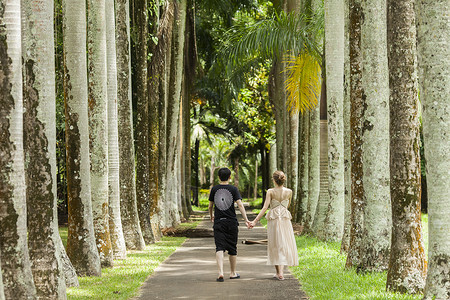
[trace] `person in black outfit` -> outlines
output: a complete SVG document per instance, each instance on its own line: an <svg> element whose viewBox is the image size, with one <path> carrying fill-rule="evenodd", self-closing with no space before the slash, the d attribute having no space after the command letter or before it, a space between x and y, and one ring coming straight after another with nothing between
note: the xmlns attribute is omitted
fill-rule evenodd
<svg viewBox="0 0 450 300"><path fill-rule="evenodd" d="M221 183L213 187L210 192L209 199L209 212L211 220L214 224L213 226L216 249L216 258L219 274L217 281L224 282L223 269L223 263L224 251L228 251L230 266L230 279L236 279L241 277L236 271L237 246L238 234L238 225L234 204L236 202L248 228L250 223L248 220L245 209L242 202L242 198L237 187L229 184L231 172L228 168L222 168L217 172ZM214 206L214 215L213 213Z"/></svg>

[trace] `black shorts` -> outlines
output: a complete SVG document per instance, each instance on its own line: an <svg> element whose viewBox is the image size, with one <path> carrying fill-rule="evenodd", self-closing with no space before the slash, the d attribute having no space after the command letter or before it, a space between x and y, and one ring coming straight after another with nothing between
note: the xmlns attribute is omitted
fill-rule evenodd
<svg viewBox="0 0 450 300"><path fill-rule="evenodd" d="M216 248L216 252L219 251L228 251L228 255L237 255L238 228L238 224L237 220L233 219L218 219L220 220L215 220L213 228L214 230L214 236Z"/></svg>

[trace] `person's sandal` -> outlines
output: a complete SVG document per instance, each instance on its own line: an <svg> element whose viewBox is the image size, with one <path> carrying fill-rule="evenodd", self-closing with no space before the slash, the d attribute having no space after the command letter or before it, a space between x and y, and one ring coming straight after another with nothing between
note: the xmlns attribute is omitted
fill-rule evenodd
<svg viewBox="0 0 450 300"><path fill-rule="evenodd" d="M285 278L282 274L281 276L278 276L278 280L282 281L286 279Z"/></svg>
<svg viewBox="0 0 450 300"><path fill-rule="evenodd" d="M219 282L224 282L224 278L225 277L221 276L217 278L216 281Z"/></svg>
<svg viewBox="0 0 450 300"><path fill-rule="evenodd" d="M236 276L232 277L230 275L230 279L239 279L240 278L240 274L236 273Z"/></svg>

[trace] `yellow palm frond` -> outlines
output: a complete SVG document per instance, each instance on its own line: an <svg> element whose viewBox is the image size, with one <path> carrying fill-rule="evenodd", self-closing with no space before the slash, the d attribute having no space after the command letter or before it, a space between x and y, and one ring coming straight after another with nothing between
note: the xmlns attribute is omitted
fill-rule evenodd
<svg viewBox="0 0 450 300"><path fill-rule="evenodd" d="M307 53L303 53L298 56L287 56L285 63L287 64L285 72L287 73L287 78L285 82L285 85L288 96L288 106L291 113L299 111L304 112L307 110L311 110L318 104L318 97L320 97L321 85L321 69L319 64L314 57Z"/></svg>

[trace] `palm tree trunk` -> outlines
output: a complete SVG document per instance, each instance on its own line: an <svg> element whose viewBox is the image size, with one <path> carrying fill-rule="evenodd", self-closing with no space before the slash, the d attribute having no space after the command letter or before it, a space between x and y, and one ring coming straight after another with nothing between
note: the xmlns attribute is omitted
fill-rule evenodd
<svg viewBox="0 0 450 300"><path fill-rule="evenodd" d="M143 237L146 243L154 243L154 237L151 224L150 215L149 188L149 151L148 122L149 118L148 111L149 108L148 101L147 67L148 47L147 39L149 34L148 29L148 6L147 1L134 0L132 13L133 17L133 22L132 26L135 28L138 38L134 40L135 44L135 56L136 60L134 64L135 80L135 90L132 95L136 98L137 106L136 137L136 183L137 205L140 224Z"/></svg>
<svg viewBox="0 0 450 300"><path fill-rule="evenodd" d="M315 212L314 219L312 226L312 231L316 237L322 240L326 239L325 224L325 220L329 201L328 182L329 179L328 174L328 139L327 120L320 120L320 186L318 200ZM322 106L323 101L321 101Z"/></svg>
<svg viewBox="0 0 450 300"><path fill-rule="evenodd" d="M362 84L363 92L362 96L364 113L363 125L361 129L362 147L362 166L363 170L362 179L364 186L364 193L363 198L364 206L363 231L361 243L361 259L359 267L360 271L379 271L387 269L388 265L392 223L390 201L389 174L389 84L387 56L386 25L386 2L382 0L362 1L362 13L365 19L361 24L361 34L362 74Z"/></svg>
<svg viewBox="0 0 450 300"><path fill-rule="evenodd" d="M65 126L67 151L66 161L68 196L68 229L67 254L76 270L78 275L97 276L101 275L100 262L94 234L91 195L90 168L89 145L88 116L87 64L85 47L86 43L86 4L84 0L63 1L63 34L64 56L64 78L65 112L66 122Z"/></svg>
<svg viewBox="0 0 450 300"><path fill-rule="evenodd" d="M159 184L159 201L158 205L159 211L159 217L160 227L163 228L170 226L168 223L168 216L166 204L167 200L167 166L168 160L167 155L168 151L167 149L168 145L167 140L168 115L167 113L169 98L169 86L172 57L172 50L174 18L174 1L168 1L165 3L164 14L165 24L161 23L161 27L163 26L167 27L166 46L163 52L163 69L162 76L160 76L160 84L159 119Z"/></svg>
<svg viewBox="0 0 450 300"><path fill-rule="evenodd" d="M177 162L179 150L179 137L178 139L179 130L180 102L184 63L184 48L186 17L186 0L182 0L179 4L175 0L174 4L175 6L174 12L173 43L172 50L169 87L169 98L167 110L167 192L166 201L167 209L166 214L167 218L167 225L174 226L180 222L180 218L178 204L180 196L177 191L177 188L180 184L177 179L177 174L179 170L177 167Z"/></svg>
<svg viewBox="0 0 450 300"><path fill-rule="evenodd" d="M194 158L193 162L194 176L193 200L193 204L197 206L199 206L199 188L200 184L199 179L200 174L199 173L200 170L199 165L199 146L200 142L199 139L195 139L194 152Z"/></svg>
<svg viewBox="0 0 450 300"><path fill-rule="evenodd" d="M317 206L319 200L320 184L320 95L319 97L317 107L312 110L309 114L309 131L308 160L309 158L308 167L308 199L307 208L305 213L304 230L307 233L311 233ZM322 87L322 93L324 88Z"/></svg>
<svg viewBox="0 0 450 300"><path fill-rule="evenodd" d="M108 120L108 175L109 197L108 201L109 207L109 223L111 243L113 252L114 259L124 259L126 256L126 249L121 220L120 203L119 160L118 125L117 94L117 74L116 51L116 43L115 34L116 30L115 21L114 0L105 0L106 16L105 15L106 26L107 70L107 98Z"/></svg>
<svg viewBox="0 0 450 300"><path fill-rule="evenodd" d="M133 132L133 119L131 95L131 85L130 32L129 9L129 0L116 0L115 4L116 20L117 79L118 87L117 93L118 119L119 164L120 196L120 211L123 231L126 247L132 250L143 250L145 245L138 217L136 193L135 158L135 154Z"/></svg>
<svg viewBox="0 0 450 300"><path fill-rule="evenodd" d="M27 244L27 220L26 198L23 143L23 116L21 40L21 16L20 1L9 0L0 2L0 23L1 27L0 36L0 130L2 137L0 141L0 205L1 209L0 218L0 228L1 236L0 243L2 278L5 299L35 299L36 291L32 275Z"/></svg>
<svg viewBox="0 0 450 300"><path fill-rule="evenodd" d="M91 168L91 183L92 205L94 220L94 230L96 237L96 242L99 253L102 266L110 268L113 264L113 256L109 226L108 201L109 194L108 187L108 126L107 122L108 118L107 107L107 74L106 51L106 43L105 0L88 0L88 67L89 71L88 76L90 144Z"/></svg>
<svg viewBox="0 0 450 300"><path fill-rule="evenodd" d="M328 185L330 201L328 205L328 209L325 223L326 239L336 241L342 239L344 220L344 156L343 133L343 86L344 64L344 5L342 1L338 0L325 0L325 52L327 97L328 129L328 157L329 175Z"/></svg>
<svg viewBox="0 0 450 300"><path fill-rule="evenodd" d="M450 177L448 173L450 169L450 162L448 154L450 150L450 141L448 137L450 130L449 110L450 88L449 42L450 26L448 15L448 1L442 0L421 0L416 2L416 8L418 29L417 33L418 41L418 58L421 98L423 105L423 126L428 192L429 236L429 247L428 272L425 289L425 299L445 299L450 297L450 286L448 282L450 266L450 224L447 219L450 214Z"/></svg>
<svg viewBox="0 0 450 300"><path fill-rule="evenodd" d="M364 117L363 92L361 84L361 74L362 70L361 59L361 32L362 12L360 0L349 0L349 16L350 22L349 26L350 30L349 41L350 69L350 128L351 160L351 213L350 218L351 225L348 252L346 263L347 268L359 266L360 260L360 252L362 236L364 212L363 209L363 197L364 193L363 176L362 147L362 129Z"/></svg>
<svg viewBox="0 0 450 300"><path fill-rule="evenodd" d="M25 157L27 157L26 176L27 211L28 229L28 243L32 270L38 299L66 299L66 289L61 259L60 239L58 230L56 180L56 110L55 87L55 72L53 30L53 0L41 2L27 1L22 3L22 51L24 82L23 86L24 108L24 141Z"/></svg>
<svg viewBox="0 0 450 300"><path fill-rule="evenodd" d="M297 215L296 219L298 223L305 224L306 218L306 211L307 213L309 198L308 200L309 192L309 154L308 150L309 146L309 133L310 125L309 127L310 120L309 116L310 114L308 110L302 114L301 119L301 127L299 142L299 183L299 195L298 204Z"/></svg>
<svg viewBox="0 0 450 300"><path fill-rule="evenodd" d="M350 65L349 42L349 36L350 32L349 25L349 0L345 0L345 28L344 32L345 36L344 61L344 105L343 110L344 120L344 172L345 194L344 231L341 246L341 252L347 252L350 241L351 219L351 152L350 135L351 137L350 128Z"/></svg>
<svg viewBox="0 0 450 300"><path fill-rule="evenodd" d="M61 254L61 261L64 274L65 284L66 287L78 287L79 283L76 271L69 258L67 254L61 239L59 236L59 246L61 250L60 252Z"/></svg>
<svg viewBox="0 0 450 300"><path fill-rule="evenodd" d="M280 59L275 59L272 68L271 72L273 80L273 91L272 102L274 106L275 117L276 121L276 140L277 162L277 169L286 171L285 154L286 147L285 140L285 129L286 131L285 122L286 109L285 106L285 96L283 80L281 72L283 64L278 60Z"/></svg>
<svg viewBox="0 0 450 300"><path fill-rule="evenodd" d="M392 207L392 236L390 257L387 281L387 289L403 293L415 293L422 292L425 285L425 278L426 274L424 244L422 238L421 211L420 207L421 200L420 195L421 191L420 146L418 100L415 21L414 0L400 2L388 1L387 35L389 47L390 113L390 184Z"/></svg>

